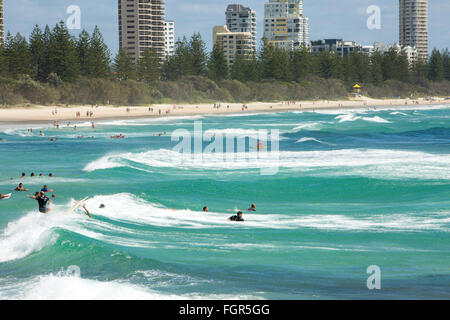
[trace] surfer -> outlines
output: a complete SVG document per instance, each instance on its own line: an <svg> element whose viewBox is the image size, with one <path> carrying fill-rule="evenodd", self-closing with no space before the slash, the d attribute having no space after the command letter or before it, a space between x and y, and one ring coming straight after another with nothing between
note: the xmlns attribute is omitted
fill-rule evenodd
<svg viewBox="0 0 450 320"><path fill-rule="evenodd" d="M85 211L85 213L88 217L92 219L92 217L90 213L84 204L82 207Z"/></svg>
<svg viewBox="0 0 450 320"><path fill-rule="evenodd" d="M51 211L51 209L46 206L52 201L45 195L45 193L41 191L41 192L35 194L35 196L27 196L31 199L33 199L37 200L39 207L39 212L43 213L47 213Z"/></svg>
<svg viewBox="0 0 450 320"><path fill-rule="evenodd" d="M19 183L19 184L15 189L15 191L29 191L29 190L24 188L23 185L23 183Z"/></svg>
<svg viewBox="0 0 450 320"><path fill-rule="evenodd" d="M254 204L252 204L250 208L247 209L247 211L256 211L256 205Z"/></svg>
<svg viewBox="0 0 450 320"><path fill-rule="evenodd" d="M0 200L2 200L6 198L8 198L8 196L4 195L1 193L0 194Z"/></svg>
<svg viewBox="0 0 450 320"><path fill-rule="evenodd" d="M239 212L238 210L237 215L233 216L227 219L230 221L242 222L246 221L242 218L243 213L240 210Z"/></svg>

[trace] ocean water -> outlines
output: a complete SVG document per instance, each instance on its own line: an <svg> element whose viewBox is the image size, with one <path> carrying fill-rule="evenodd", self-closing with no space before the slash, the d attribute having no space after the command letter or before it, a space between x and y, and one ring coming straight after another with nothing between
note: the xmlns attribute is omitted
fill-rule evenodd
<svg viewBox="0 0 450 320"><path fill-rule="evenodd" d="M98 121L94 130L88 122L79 122L77 131L64 126L58 130L47 124L0 124L0 192L9 193L21 181L30 193L13 192L12 199L0 201L0 299L450 299L450 107L441 105L396 109L385 108L329 111L249 114ZM263 129L269 130L269 138L263 143L271 148L270 135L278 129L280 135L278 159L239 158L227 161L220 152L197 162L173 150L179 141L172 141L171 133L181 128L193 133L195 123L201 123L203 131L209 130L209 136L226 134L244 137ZM25 196L41 189L46 183L56 196L49 215L37 212L37 203ZM381 290L367 289L367 267L377 265L381 272ZM87 205L95 219L90 219L79 210L71 214L66 213L73 201L90 196ZM245 223L227 222L228 217L249 207L252 202L256 204L257 212L244 212ZM277 168L277 174L263 176L261 168ZM253 157L256 152L249 139L246 150ZM112 140L110 135L125 134L125 139ZM29 177L30 172L43 173L44 177ZM17 179L23 171L29 175L24 180ZM202 213L202 206L209 206L210 213ZM59 138L55 143L48 138Z"/></svg>

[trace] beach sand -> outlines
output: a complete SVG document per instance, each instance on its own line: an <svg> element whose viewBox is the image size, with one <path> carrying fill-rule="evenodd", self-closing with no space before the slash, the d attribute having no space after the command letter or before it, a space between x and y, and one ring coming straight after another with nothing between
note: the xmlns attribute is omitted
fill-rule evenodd
<svg viewBox="0 0 450 320"><path fill-rule="evenodd" d="M374 99L363 97L353 98L353 99L337 101L329 101L325 100L315 101L280 102L275 103L259 102L244 104L248 107L243 110L243 103L222 103L218 102L220 108L214 108L214 103L206 104L166 104L142 106L125 106L121 107L105 106L70 106L66 107L56 106L34 106L19 108L0 108L0 122L63 121L91 121L105 119L114 119L133 118L179 116L188 115L205 115L268 112L293 111L324 109L365 108L397 106L431 105L442 104L450 104L450 100L439 98L410 100L412 99ZM93 112L92 116L88 116L86 112ZM75 115L80 112L79 118Z"/></svg>

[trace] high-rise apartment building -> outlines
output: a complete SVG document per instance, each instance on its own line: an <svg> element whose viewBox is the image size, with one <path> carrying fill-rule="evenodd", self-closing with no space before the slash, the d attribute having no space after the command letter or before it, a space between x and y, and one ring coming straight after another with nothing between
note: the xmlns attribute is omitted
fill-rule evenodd
<svg viewBox="0 0 450 320"><path fill-rule="evenodd" d="M417 49L419 59L428 60L428 0L399 0L399 38L400 46L405 47L405 46L416 47Z"/></svg>
<svg viewBox="0 0 450 320"><path fill-rule="evenodd" d="M303 46L307 46L309 41L309 35L308 18L303 15L303 0L271 0L265 4L264 25L264 38L276 47L291 50Z"/></svg>
<svg viewBox="0 0 450 320"><path fill-rule="evenodd" d="M166 58L174 55L175 49L175 25L174 21L165 21L164 35L165 37L165 56Z"/></svg>
<svg viewBox="0 0 450 320"><path fill-rule="evenodd" d="M214 46L218 46L223 50L225 58L230 68L232 66L235 58L239 56L245 59L249 58L253 53L253 40L251 32L232 32L225 26L215 26L213 29L213 42Z"/></svg>
<svg viewBox="0 0 450 320"><path fill-rule="evenodd" d="M119 24L119 42L120 48L126 48L133 59L137 61L146 49L155 49L157 54L161 60L165 58L165 41L164 30L165 26L164 19L164 0L118 0Z"/></svg>
<svg viewBox="0 0 450 320"><path fill-rule="evenodd" d="M3 0L0 0L0 45L3 45L4 41L4 24L3 7Z"/></svg>
<svg viewBox="0 0 450 320"><path fill-rule="evenodd" d="M252 37L252 48L256 53L257 47L257 29L256 12L251 9L239 4L232 4L228 6L226 12L226 26L230 32L244 32L251 33Z"/></svg>

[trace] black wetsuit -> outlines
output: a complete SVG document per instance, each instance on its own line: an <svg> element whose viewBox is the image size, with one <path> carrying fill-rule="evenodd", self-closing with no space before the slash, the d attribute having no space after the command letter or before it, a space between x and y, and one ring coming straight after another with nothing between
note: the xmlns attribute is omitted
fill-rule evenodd
<svg viewBox="0 0 450 320"><path fill-rule="evenodd" d="M49 198L45 196L43 197L39 196L35 198L38 202L39 206L39 211L42 213L47 213L49 211L47 207L46 207L49 200Z"/></svg>
<svg viewBox="0 0 450 320"><path fill-rule="evenodd" d="M240 218L236 215L231 217L230 216L229 220L234 221L242 222L245 220L242 218Z"/></svg>

